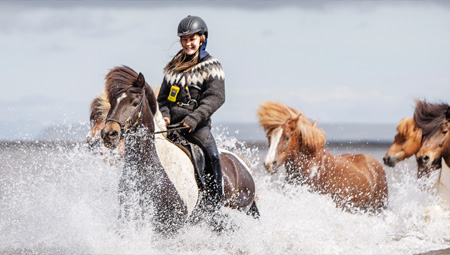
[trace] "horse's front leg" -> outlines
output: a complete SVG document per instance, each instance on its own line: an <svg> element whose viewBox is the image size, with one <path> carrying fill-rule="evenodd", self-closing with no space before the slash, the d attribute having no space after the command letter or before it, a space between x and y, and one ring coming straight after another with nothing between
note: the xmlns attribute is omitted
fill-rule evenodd
<svg viewBox="0 0 450 255"><path fill-rule="evenodd" d="M119 182L118 192L119 208L119 213L118 217L119 221L123 223L135 221L139 219L141 215L140 197L138 190L136 178L131 172L124 169L124 172Z"/></svg>

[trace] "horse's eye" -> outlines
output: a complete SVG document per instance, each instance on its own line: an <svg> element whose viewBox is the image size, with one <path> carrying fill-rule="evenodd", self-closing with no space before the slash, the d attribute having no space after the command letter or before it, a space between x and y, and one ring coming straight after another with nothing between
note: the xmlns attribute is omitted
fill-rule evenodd
<svg viewBox="0 0 450 255"><path fill-rule="evenodd" d="M288 141L290 137L288 135L287 137L286 135L285 140Z"/></svg>
<svg viewBox="0 0 450 255"><path fill-rule="evenodd" d="M448 132L448 130L444 130L442 133L442 134L446 135Z"/></svg>
<svg viewBox="0 0 450 255"><path fill-rule="evenodd" d="M133 105L134 107L138 106L139 103L138 102L134 102Z"/></svg>

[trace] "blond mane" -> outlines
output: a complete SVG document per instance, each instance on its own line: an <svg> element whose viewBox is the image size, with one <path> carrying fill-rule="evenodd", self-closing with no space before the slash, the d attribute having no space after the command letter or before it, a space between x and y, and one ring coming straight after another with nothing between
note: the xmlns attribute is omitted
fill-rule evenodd
<svg viewBox="0 0 450 255"><path fill-rule="evenodd" d="M299 117L297 124L297 128L296 131L300 133L302 136L302 146L313 149L319 149L324 147L326 143L326 136L325 132L321 129L317 127L317 122L314 122L304 116L304 115L300 114Z"/></svg>
<svg viewBox="0 0 450 255"><path fill-rule="evenodd" d="M302 145L311 148L320 148L325 146L326 142L326 137L325 132L321 129L317 127L317 122L315 123L293 108L280 103L270 102L265 102L261 104L259 109L257 113L259 118L259 122L264 129L268 137L270 136L273 130L281 126L290 120L297 120L296 127L296 131L302 135Z"/></svg>
<svg viewBox="0 0 450 255"><path fill-rule="evenodd" d="M415 131L414 130L416 127L414 121L415 120L411 117L412 118L403 118L399 123L397 127L397 130L400 135L406 138L408 138L414 135Z"/></svg>
<svg viewBox="0 0 450 255"><path fill-rule="evenodd" d="M105 120L109 111L110 107L110 104L105 91L103 91L98 97L93 100L90 106L90 111L91 113L90 118L91 122L100 122Z"/></svg>
<svg viewBox="0 0 450 255"><path fill-rule="evenodd" d="M300 113L296 110L292 108L280 103L269 102L265 102L261 104L259 109L257 113L261 125L264 129L267 135L269 136L273 130L284 124L287 120L296 118Z"/></svg>

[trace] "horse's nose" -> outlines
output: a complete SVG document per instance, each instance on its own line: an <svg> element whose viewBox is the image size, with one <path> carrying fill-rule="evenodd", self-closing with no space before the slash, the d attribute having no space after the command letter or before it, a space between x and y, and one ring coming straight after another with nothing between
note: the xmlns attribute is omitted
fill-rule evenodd
<svg viewBox="0 0 450 255"><path fill-rule="evenodd" d="M428 155L424 155L418 158L418 163L422 165L425 164L427 164L430 159L430 157Z"/></svg>
<svg viewBox="0 0 450 255"><path fill-rule="evenodd" d="M264 165L265 168L268 173L274 173L274 169L275 169L277 165L277 161L273 161L269 162L265 162Z"/></svg>
<svg viewBox="0 0 450 255"><path fill-rule="evenodd" d="M110 132L109 137L114 139L114 138L118 137L118 132L116 130L112 130L114 131Z"/></svg>
<svg viewBox="0 0 450 255"><path fill-rule="evenodd" d="M394 158L392 158L389 156L385 157L383 157L383 161L385 165L392 167L396 166L395 165L395 163L393 159Z"/></svg>
<svg viewBox="0 0 450 255"><path fill-rule="evenodd" d="M118 132L115 130L111 130L109 131L104 129L101 131L101 135L102 139L108 138L110 139L114 139L118 137Z"/></svg>

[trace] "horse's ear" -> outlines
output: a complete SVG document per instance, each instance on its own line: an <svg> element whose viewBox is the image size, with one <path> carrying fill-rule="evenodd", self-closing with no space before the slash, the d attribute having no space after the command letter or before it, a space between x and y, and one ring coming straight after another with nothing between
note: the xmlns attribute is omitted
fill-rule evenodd
<svg viewBox="0 0 450 255"><path fill-rule="evenodd" d="M449 106L446 112L446 118L449 122L450 120L450 108Z"/></svg>
<svg viewBox="0 0 450 255"><path fill-rule="evenodd" d="M138 87L143 88L145 84L145 79L142 73L139 73L139 74L134 84L133 85Z"/></svg>

